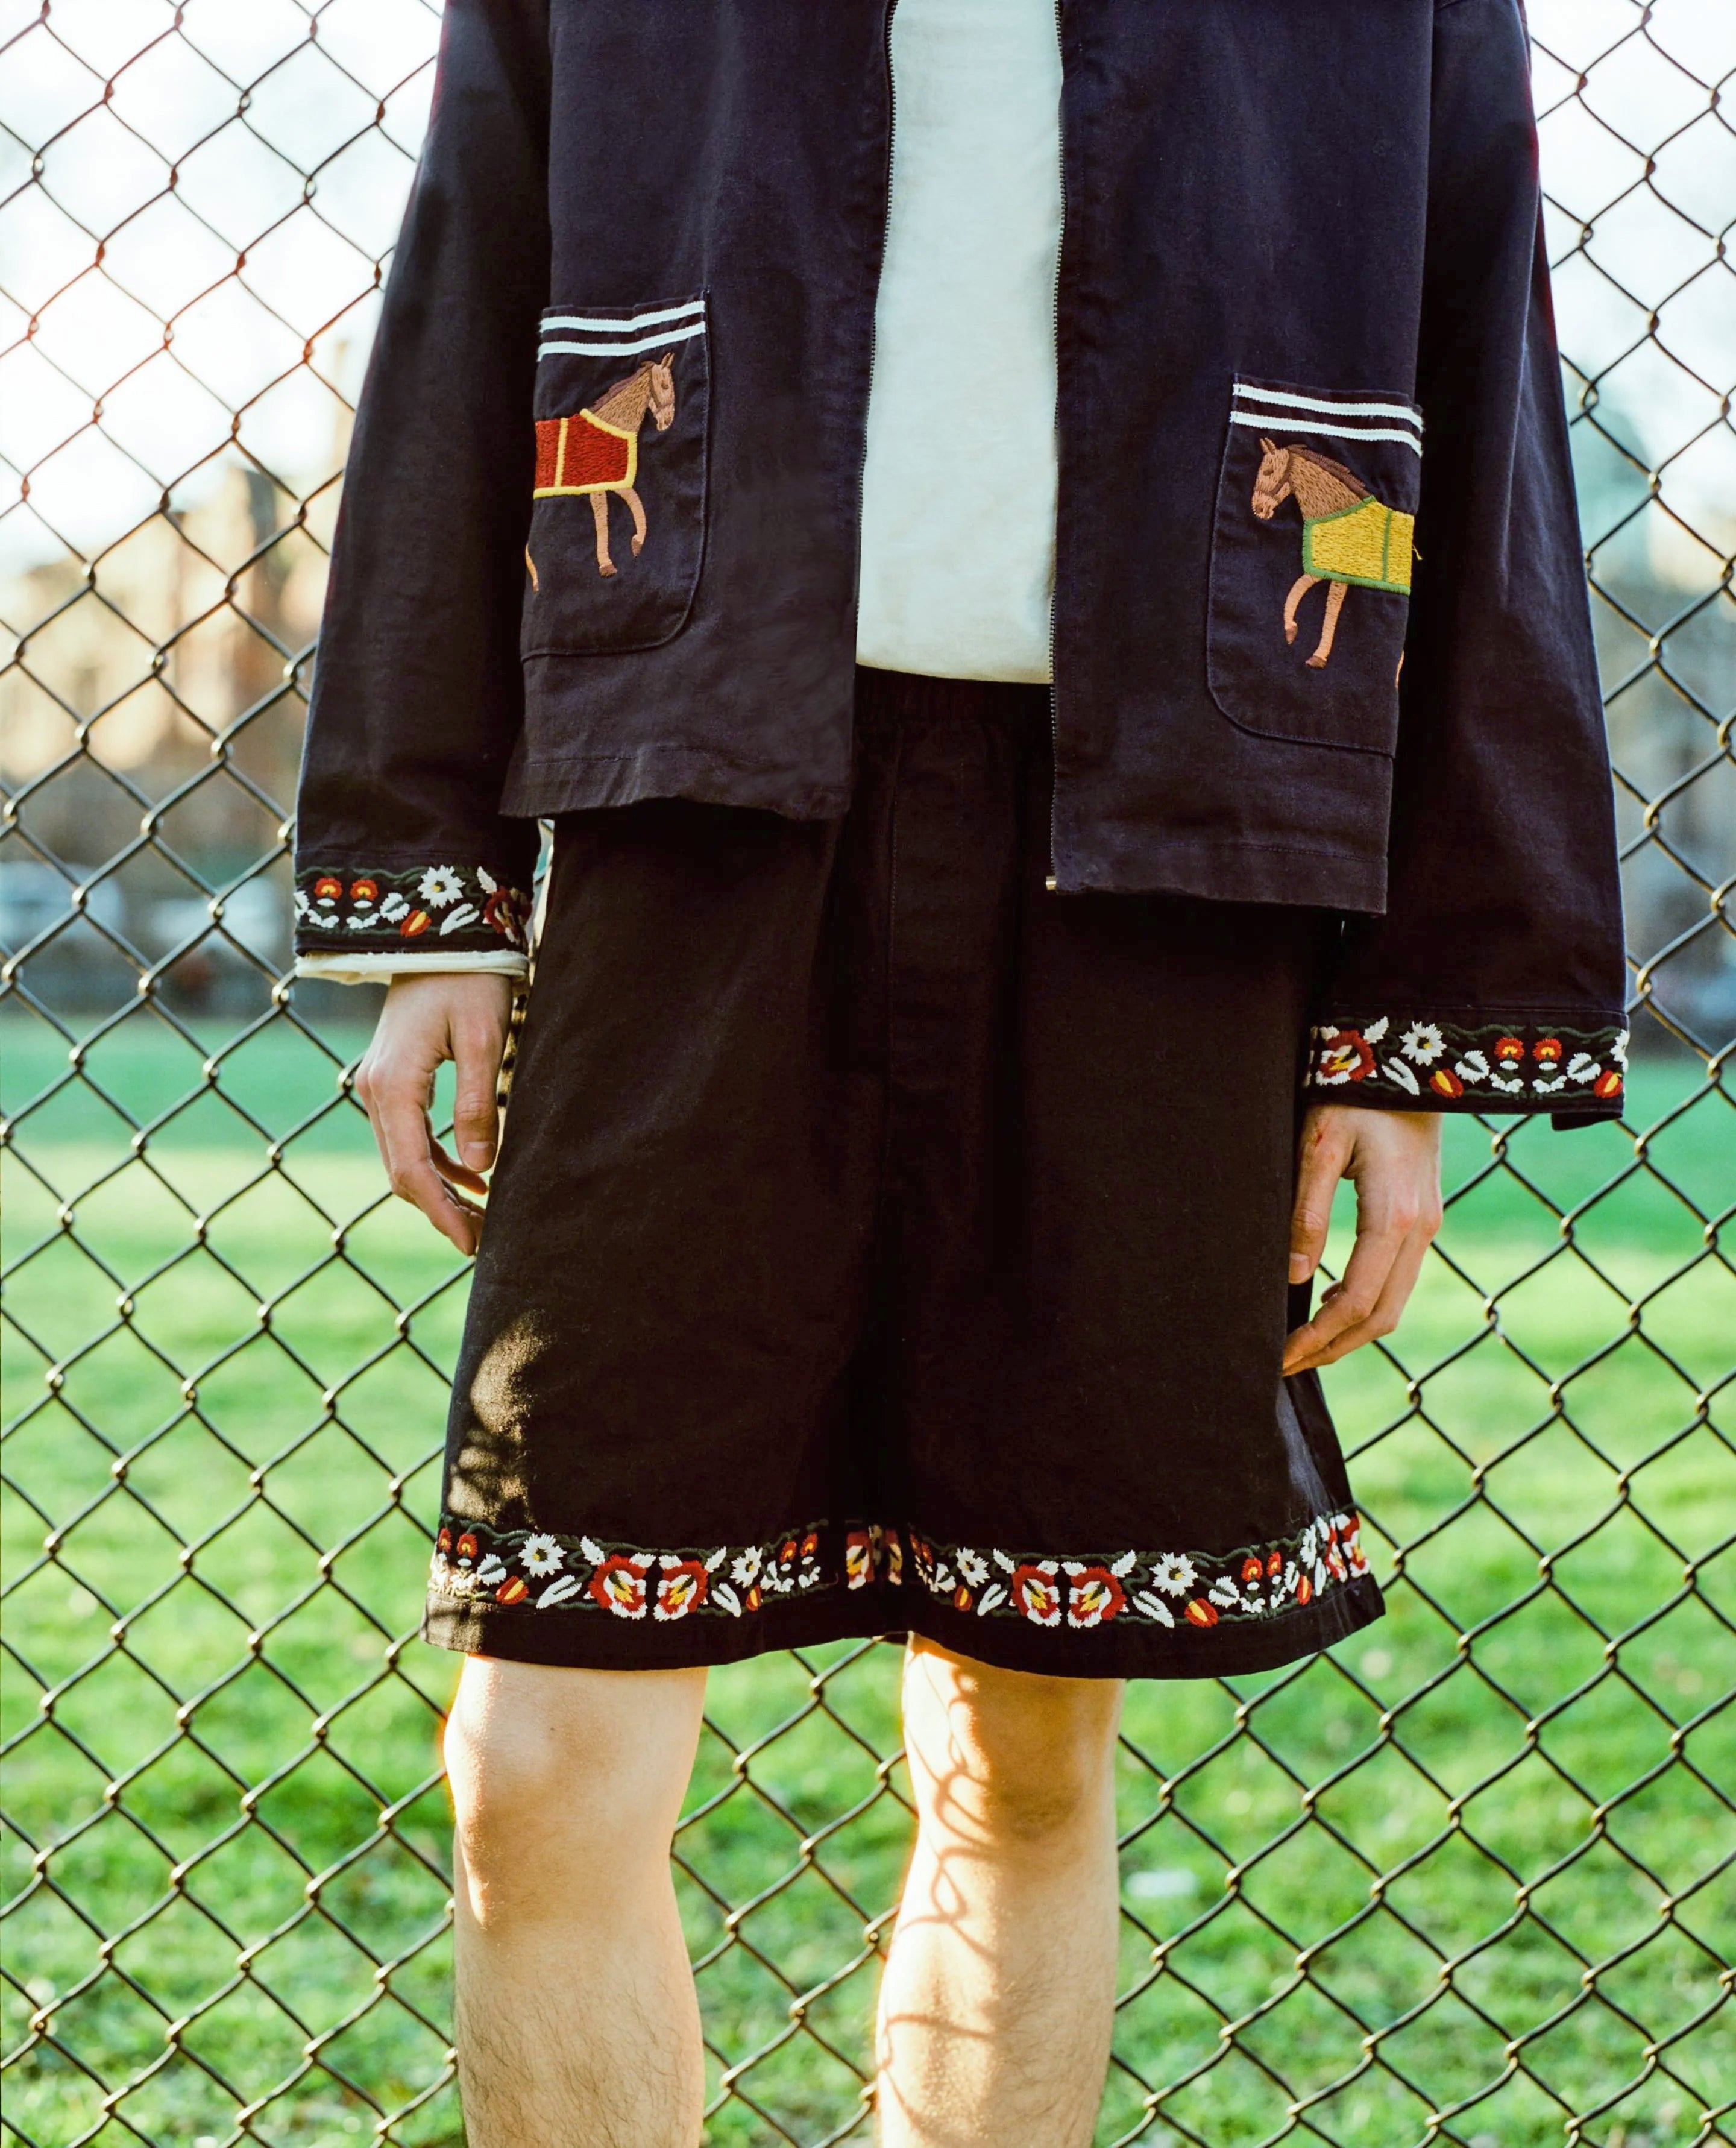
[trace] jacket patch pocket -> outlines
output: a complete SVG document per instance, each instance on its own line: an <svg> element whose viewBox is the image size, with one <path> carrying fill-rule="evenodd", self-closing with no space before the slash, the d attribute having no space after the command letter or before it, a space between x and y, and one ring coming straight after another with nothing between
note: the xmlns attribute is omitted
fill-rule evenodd
<svg viewBox="0 0 1736 2148"><path fill-rule="evenodd" d="M708 308L705 295L633 309L549 308L542 314L534 397L536 460L521 638L523 655L619 652L654 646L675 636L688 617L700 574L705 538L709 390Z"/></svg>
<svg viewBox="0 0 1736 2148"><path fill-rule="evenodd" d="M1421 412L1403 397L1373 392L1328 390L1237 377L1234 379L1212 535L1207 646L1208 684L1218 707L1238 727L1270 737L1391 753L1397 738L1397 686L1407 621L1422 447Z"/></svg>

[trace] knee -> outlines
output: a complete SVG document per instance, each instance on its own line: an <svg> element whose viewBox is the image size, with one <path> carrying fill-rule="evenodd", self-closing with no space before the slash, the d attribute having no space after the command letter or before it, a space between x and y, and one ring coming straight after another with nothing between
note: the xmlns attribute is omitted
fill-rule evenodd
<svg viewBox="0 0 1736 2148"><path fill-rule="evenodd" d="M1098 1822L1111 1807L1111 1779L1121 1697L1120 1681L1050 1677L996 1669L921 1644L913 1649L906 1687L906 1735L924 1823L1009 1845L1036 1844Z"/></svg>
<svg viewBox="0 0 1736 2148"><path fill-rule="evenodd" d="M704 1673L588 1671L469 1659L444 1731L444 1759L454 1802L458 1845L477 1913L542 1890L606 1888L609 1880L666 1858L692 1761L704 1690Z"/></svg>

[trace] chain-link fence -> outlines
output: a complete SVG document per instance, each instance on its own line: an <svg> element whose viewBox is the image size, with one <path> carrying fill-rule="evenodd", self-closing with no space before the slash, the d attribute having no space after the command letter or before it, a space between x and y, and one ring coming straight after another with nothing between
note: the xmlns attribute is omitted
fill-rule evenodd
<svg viewBox="0 0 1736 2148"><path fill-rule="evenodd" d="M426 105L438 8L415 0L0 0L0 439L17 483L3 518L7 823L0 852L8 1156L4 2127L21 2144L459 2140L448 2005L449 1843L435 1737L454 1666L413 1640L464 1275L434 1235L385 1196L347 1082L375 995L287 984L286 815L348 419ZM1736 1357L1736 1282L1718 1237L1736 1183L1721 1047L1734 1026L1733 546L1736 141L1726 109L1736 33L1728 0L1533 0L1550 230L1626 846L1636 1029L1628 1121L1564 1137L1537 1123L1451 1122L1448 1222L1402 1333L1331 1376L1392 1617L1328 1656L1264 1677L1131 1689L1122 1762L1124 1994L1102 2140L1628 2148L1734 2138L1736 1863L1736 1459L1720 1421ZM872 1644L775 1658L719 1674L678 1859L711 2052L714 2142L865 2138L871 1990L908 1838L890 1647Z"/></svg>

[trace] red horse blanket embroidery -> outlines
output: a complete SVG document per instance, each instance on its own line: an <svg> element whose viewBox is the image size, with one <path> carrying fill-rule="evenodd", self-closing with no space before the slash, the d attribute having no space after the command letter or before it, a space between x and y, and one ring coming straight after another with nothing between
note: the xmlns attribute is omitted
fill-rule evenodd
<svg viewBox="0 0 1736 2148"><path fill-rule="evenodd" d="M572 416L536 421L537 457L534 496L595 493L632 484L636 475L637 437L595 417L588 409Z"/></svg>

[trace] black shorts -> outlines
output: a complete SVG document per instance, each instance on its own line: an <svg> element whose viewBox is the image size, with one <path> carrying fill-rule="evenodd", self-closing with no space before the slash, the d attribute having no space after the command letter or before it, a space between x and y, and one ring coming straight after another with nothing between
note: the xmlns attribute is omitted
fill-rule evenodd
<svg viewBox="0 0 1736 2148"><path fill-rule="evenodd" d="M992 1664L1060 1674L1200 1676L1267 1668L1320 1649L1381 1614L1317 1377L1281 1378L1282 1342L1309 1300L1285 1281L1307 1016L1328 921L1307 909L1046 891L1051 746L1043 690L859 674L855 790L845 820L806 824L747 809L664 800L563 816L452 1398L443 1511L424 1632L439 1645L514 1659L611 1668L706 1664L800 1644L909 1629Z"/></svg>

